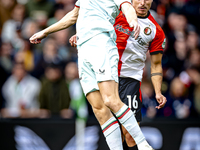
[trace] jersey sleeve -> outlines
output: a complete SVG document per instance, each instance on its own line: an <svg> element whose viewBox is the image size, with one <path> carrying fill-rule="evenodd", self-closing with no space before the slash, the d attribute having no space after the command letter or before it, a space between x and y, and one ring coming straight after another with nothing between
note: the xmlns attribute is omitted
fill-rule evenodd
<svg viewBox="0 0 200 150"><path fill-rule="evenodd" d="M131 34L131 33L133 29L133 28L130 27L123 13L122 14L122 10L119 15L116 17L114 27L117 37L116 41L117 45L117 48L121 50L124 50L126 46L127 42L128 39Z"/></svg>
<svg viewBox="0 0 200 150"><path fill-rule="evenodd" d="M151 55L161 53L163 53L164 47L165 49L165 44L166 40L165 35L161 27L159 26L157 26L156 33L155 37L154 38L150 44L149 49L149 51Z"/></svg>
<svg viewBox="0 0 200 150"><path fill-rule="evenodd" d="M75 4L75 8L76 7L80 8L80 0L77 0Z"/></svg>
<svg viewBox="0 0 200 150"><path fill-rule="evenodd" d="M131 5L131 0L114 0L115 4L117 5L119 9L121 9L121 5L124 3L130 3Z"/></svg>

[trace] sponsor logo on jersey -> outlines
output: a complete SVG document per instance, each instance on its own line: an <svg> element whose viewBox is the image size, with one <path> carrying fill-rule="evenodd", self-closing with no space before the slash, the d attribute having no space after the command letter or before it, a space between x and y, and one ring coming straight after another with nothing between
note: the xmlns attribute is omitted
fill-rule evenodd
<svg viewBox="0 0 200 150"><path fill-rule="evenodd" d="M146 35L150 35L152 31L150 27L146 27L145 29L144 27L144 32Z"/></svg>
<svg viewBox="0 0 200 150"><path fill-rule="evenodd" d="M118 24L114 27L115 29L116 30L117 30L126 34L132 37L133 39L134 37L134 31L131 32L129 29L125 29L121 27L123 26ZM139 35L137 39L136 39L139 44L143 46L146 45L145 41L144 41L140 35Z"/></svg>
<svg viewBox="0 0 200 150"><path fill-rule="evenodd" d="M114 27L116 31L117 30L126 34L129 35L131 34L131 31L128 29L126 29L122 28L122 25L118 25L120 24L117 25Z"/></svg>
<svg viewBox="0 0 200 150"><path fill-rule="evenodd" d="M164 49L166 44L166 38L165 38L162 44L162 48Z"/></svg>
<svg viewBox="0 0 200 150"><path fill-rule="evenodd" d="M105 69L101 70L100 68L99 70L99 74L105 74Z"/></svg>

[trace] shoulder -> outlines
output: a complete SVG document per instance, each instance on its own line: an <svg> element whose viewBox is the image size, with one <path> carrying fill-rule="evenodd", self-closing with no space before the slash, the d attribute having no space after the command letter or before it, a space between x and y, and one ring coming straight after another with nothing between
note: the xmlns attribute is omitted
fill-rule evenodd
<svg viewBox="0 0 200 150"><path fill-rule="evenodd" d="M4 85L8 84L15 83L17 82L16 78L12 75L10 75L5 82Z"/></svg>
<svg viewBox="0 0 200 150"><path fill-rule="evenodd" d="M164 35L164 32L160 25L158 24L151 14L149 14L148 19L153 25L154 23L155 29L156 27L156 32L159 32L159 34Z"/></svg>

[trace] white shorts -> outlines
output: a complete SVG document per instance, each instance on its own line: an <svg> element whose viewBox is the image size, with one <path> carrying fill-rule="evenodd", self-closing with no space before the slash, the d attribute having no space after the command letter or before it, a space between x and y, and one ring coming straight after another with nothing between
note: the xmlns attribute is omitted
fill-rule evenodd
<svg viewBox="0 0 200 150"><path fill-rule="evenodd" d="M82 44L77 46L78 50L78 60L79 76L82 87L85 94L86 95L89 93L94 91L99 90L98 83L103 81L114 80L118 83L118 65L119 57L118 52L115 41L111 38L110 39L110 35L108 32L104 32L95 36Z"/></svg>

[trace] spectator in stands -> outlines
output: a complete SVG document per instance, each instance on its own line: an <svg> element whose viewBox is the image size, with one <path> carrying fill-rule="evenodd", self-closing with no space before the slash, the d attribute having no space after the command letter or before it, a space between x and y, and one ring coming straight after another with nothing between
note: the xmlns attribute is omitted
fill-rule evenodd
<svg viewBox="0 0 200 150"><path fill-rule="evenodd" d="M16 3L16 0L0 0L0 7L1 5L0 10L0 34L4 23L9 19L11 19L11 17L12 11Z"/></svg>
<svg viewBox="0 0 200 150"><path fill-rule="evenodd" d="M200 50L199 49L196 49L189 51L187 60L184 62L186 62L186 66L189 67L193 67L199 70L200 72Z"/></svg>
<svg viewBox="0 0 200 150"><path fill-rule="evenodd" d="M164 25L164 29L167 39L167 47L165 53L169 57L175 54L174 45L175 41L178 40L184 40L186 39L187 23L187 18L183 15L178 12L171 12L168 17L167 20L167 24Z"/></svg>
<svg viewBox="0 0 200 150"><path fill-rule="evenodd" d="M2 116L6 118L9 117L13 118L18 117L24 118L37 117L39 105L37 100L41 85L40 86L40 81L33 77L28 74L25 70L24 64L21 62L16 62L14 65L12 75L8 78L3 86L2 91L5 101L5 106L2 110Z"/></svg>
<svg viewBox="0 0 200 150"><path fill-rule="evenodd" d="M30 19L26 19L22 27L22 32L21 32L23 39L29 39L30 36L34 33L38 31L39 31L39 27L37 23L34 21Z"/></svg>
<svg viewBox="0 0 200 150"><path fill-rule="evenodd" d="M70 118L72 117L72 113L71 109L69 109L71 99L70 97L69 90L67 86L66 82L62 75L62 69L60 65L58 64L51 63L46 67L45 72L45 76L42 80L42 86L39 97L40 109L40 117L43 118L55 117L59 116L63 118Z"/></svg>
<svg viewBox="0 0 200 150"><path fill-rule="evenodd" d="M14 8L12 12L12 19L7 20L4 24L3 26L2 33L2 41L4 42L8 42L12 43L12 46L17 50L19 50L23 45L23 40L21 38L21 27L22 27L25 15L25 9L24 5L18 4L14 7Z"/></svg>
<svg viewBox="0 0 200 150"><path fill-rule="evenodd" d="M13 66L13 62L12 58L13 54L13 49L11 43L7 42L9 43L4 43L6 42L2 43L1 47L0 48L0 64L3 69L8 73L6 74L11 74L11 73Z"/></svg>
<svg viewBox="0 0 200 150"><path fill-rule="evenodd" d="M188 77L185 72L182 72L179 77L174 78L171 83L170 88L170 92L168 98L168 106L172 106L170 108L171 109L173 110L169 110L168 111L169 107L166 106L163 110L163 112L164 116L174 116L179 119L184 119L189 117L193 108L193 102L191 98L189 96L188 89L190 85L190 82ZM171 114L169 115L169 111L171 111Z"/></svg>
<svg viewBox="0 0 200 150"><path fill-rule="evenodd" d="M51 63L56 64L61 64L62 66L62 59L58 54L58 49L57 49L58 47L55 39L53 38L48 38L44 43L44 45L42 49L43 54L42 55L38 61L37 65L35 67L31 73L31 74L37 78L39 78L39 79L44 75L44 71L47 65Z"/></svg>
<svg viewBox="0 0 200 150"><path fill-rule="evenodd" d="M57 8L61 8L64 9L65 13L65 14L72 10L74 7L75 1L73 0L56 0L56 4Z"/></svg>
<svg viewBox="0 0 200 150"><path fill-rule="evenodd" d="M47 24L49 26L55 23L61 19L66 15L65 10L61 8L58 8L55 12L53 17L49 18Z"/></svg>
<svg viewBox="0 0 200 150"><path fill-rule="evenodd" d="M175 49L174 55L170 55L168 58L168 65L172 70L173 68L174 76L178 76L185 68L184 69L185 65L184 67L185 64L184 63L187 57L187 47L185 39L183 38L184 39L175 40L174 47L174 51ZM175 64L177 65L174 65Z"/></svg>
<svg viewBox="0 0 200 150"><path fill-rule="evenodd" d="M62 30L55 33L53 35L55 39L55 41L57 44L58 54L60 58L64 61L67 61L71 59L70 57L71 57L70 49L72 49L71 47L67 46L67 44L69 40L70 34L71 36L70 32L70 28L68 29Z"/></svg>
<svg viewBox="0 0 200 150"><path fill-rule="evenodd" d="M29 0L27 4L26 5L26 10L27 16L34 20L39 26L39 27L43 28L46 27L48 19L49 18L53 16L54 11L54 7L53 2L46 0Z"/></svg>
<svg viewBox="0 0 200 150"><path fill-rule="evenodd" d="M187 45L187 48L190 50L194 50L199 48L200 46L200 39L198 34L196 30L194 29L190 30L189 29L186 41ZM195 27L190 27L193 28Z"/></svg>
<svg viewBox="0 0 200 150"><path fill-rule="evenodd" d="M156 8L157 8L157 20L156 20L159 24L161 27L162 27L165 21L165 14L166 16L168 9L169 11L170 4L169 0L160 0Z"/></svg>
<svg viewBox="0 0 200 150"><path fill-rule="evenodd" d="M42 57L40 53L37 52L39 51L34 50L33 47L28 40L23 39L23 44L24 46L14 55L17 55L16 59L19 59L16 61L24 62L24 64L26 71L31 72L32 72L32 71L34 68L39 62L39 61L41 58Z"/></svg>

